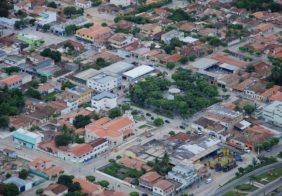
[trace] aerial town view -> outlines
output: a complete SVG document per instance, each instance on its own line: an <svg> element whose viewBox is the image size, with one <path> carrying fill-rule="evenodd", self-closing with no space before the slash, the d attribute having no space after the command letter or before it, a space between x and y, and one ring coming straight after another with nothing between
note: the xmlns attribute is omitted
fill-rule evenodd
<svg viewBox="0 0 282 196"><path fill-rule="evenodd" d="M0 196L214 196L282 196L282 0L0 0Z"/></svg>

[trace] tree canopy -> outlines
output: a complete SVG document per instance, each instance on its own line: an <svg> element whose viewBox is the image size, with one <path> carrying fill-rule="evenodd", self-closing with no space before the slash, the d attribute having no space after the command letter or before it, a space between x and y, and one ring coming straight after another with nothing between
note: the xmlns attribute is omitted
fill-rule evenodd
<svg viewBox="0 0 282 196"><path fill-rule="evenodd" d="M84 127L90 123L91 121L90 116L84 115L79 115L77 116L76 116L73 122L73 124L76 128L80 128Z"/></svg>

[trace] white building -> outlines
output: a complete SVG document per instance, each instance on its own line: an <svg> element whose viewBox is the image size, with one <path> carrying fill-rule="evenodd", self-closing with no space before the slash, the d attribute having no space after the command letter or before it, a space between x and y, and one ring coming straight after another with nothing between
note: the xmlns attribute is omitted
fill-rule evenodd
<svg viewBox="0 0 282 196"><path fill-rule="evenodd" d="M36 133L28 131L24 129L21 128L13 132L13 139L14 143L18 144L25 147L33 149L36 149L38 144L42 141L43 135Z"/></svg>
<svg viewBox="0 0 282 196"><path fill-rule="evenodd" d="M32 81L32 75L29 74L24 72L19 73L17 75L21 77L22 81L22 84L24 84L28 83Z"/></svg>
<svg viewBox="0 0 282 196"><path fill-rule="evenodd" d="M161 39L164 43L169 44L172 39L174 38L178 38L180 40L185 40L184 34L185 33L177 30L172 30L168 32L163 34L161 37Z"/></svg>
<svg viewBox="0 0 282 196"><path fill-rule="evenodd" d="M115 4L113 5L125 7L130 6L133 1L134 0L110 0L110 4Z"/></svg>
<svg viewBox="0 0 282 196"><path fill-rule="evenodd" d="M175 191L175 185L171 182L167 180L160 180L154 184L153 187L153 196L173 196Z"/></svg>
<svg viewBox="0 0 282 196"><path fill-rule="evenodd" d="M75 0L75 6L85 9L92 7L91 6L91 1L85 0Z"/></svg>
<svg viewBox="0 0 282 196"><path fill-rule="evenodd" d="M146 65L142 65L140 66L135 68L124 73L123 72L123 76L129 81L132 82L143 76L144 76L154 71L155 69L153 67Z"/></svg>
<svg viewBox="0 0 282 196"><path fill-rule="evenodd" d="M103 73L99 73L99 74L92 77L87 80L87 85L88 87L93 89L99 92L110 91L120 86L121 84L121 77L117 76L113 74L110 74L102 72Z"/></svg>
<svg viewBox="0 0 282 196"><path fill-rule="evenodd" d="M91 104L95 111L98 112L101 110L102 110L106 111L111 109L117 107L117 95L114 94L109 92L103 92L101 93L96 95L92 97Z"/></svg>
<svg viewBox="0 0 282 196"><path fill-rule="evenodd" d="M171 171L167 174L167 178L178 182L181 183L181 186L177 188L176 192L177 191L182 190L188 187L198 180L198 176L194 169L193 168L186 165L177 165L171 169L173 170Z"/></svg>
<svg viewBox="0 0 282 196"><path fill-rule="evenodd" d="M274 101L274 102L265 107L264 107L262 115L265 120L269 122L271 122L276 125L280 127L282 127L282 102L280 101Z"/></svg>
<svg viewBox="0 0 282 196"><path fill-rule="evenodd" d="M40 13L38 18L37 19L36 23L38 24L36 25L42 26L46 24L50 24L57 21L57 13L55 12L49 11L45 11L47 12L42 12Z"/></svg>
<svg viewBox="0 0 282 196"><path fill-rule="evenodd" d="M68 150L64 151L58 151L58 157L64 159L64 160L68 160L72 162L79 163L84 163L92 159L97 157L98 155L107 151L109 146L109 144L107 140L102 138L98 138L90 143L78 144L75 145L69 148Z"/></svg>

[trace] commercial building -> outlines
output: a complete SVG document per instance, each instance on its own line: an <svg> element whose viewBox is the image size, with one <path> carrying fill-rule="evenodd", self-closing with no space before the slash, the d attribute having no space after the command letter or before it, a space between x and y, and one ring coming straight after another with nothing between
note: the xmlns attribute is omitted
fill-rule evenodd
<svg viewBox="0 0 282 196"><path fill-rule="evenodd" d="M81 105L83 104L91 101L92 92L93 90L84 86L76 86L72 88L66 88L64 92L58 96L59 99L66 100L66 99L70 100L74 100L79 104L77 105Z"/></svg>
<svg viewBox="0 0 282 196"><path fill-rule="evenodd" d="M25 147L33 149L36 149L38 145L42 140L43 136L39 134L25 130L25 129L20 128L14 132L12 136L13 138L14 143L18 144Z"/></svg>
<svg viewBox="0 0 282 196"><path fill-rule="evenodd" d="M79 39L85 40L90 42L94 42L99 41L102 39L104 39L111 35L111 31L113 31L108 27L104 27L100 25L96 25L96 24L88 28L82 28L76 31L76 37Z"/></svg>
<svg viewBox="0 0 282 196"><path fill-rule="evenodd" d="M146 65L142 65L140 66L135 68L131 70L124 73L123 72L123 77L125 77L128 81L133 82L140 78L141 77L146 75L154 71L155 69L153 67Z"/></svg>
<svg viewBox="0 0 282 196"><path fill-rule="evenodd" d="M85 9L90 8L92 3L91 2L90 0L75 0L75 5L78 7Z"/></svg>
<svg viewBox="0 0 282 196"><path fill-rule="evenodd" d="M121 77L118 76L114 74L111 74L103 72L92 77L87 80L87 86L92 89L99 92L110 91L120 86L121 84Z"/></svg>
<svg viewBox="0 0 282 196"><path fill-rule="evenodd" d="M117 107L117 95L109 92L103 92L101 93L96 95L92 97L91 102L92 109L93 107L95 111L98 112L101 110L102 110L106 111L111 109Z"/></svg>
<svg viewBox="0 0 282 196"><path fill-rule="evenodd" d="M265 120L272 123L277 126L282 127L282 101L275 101L273 102L265 107L264 107L262 115Z"/></svg>
<svg viewBox="0 0 282 196"><path fill-rule="evenodd" d="M117 62L106 67L102 69L102 71L107 72L114 73L112 74L122 75L122 73L123 73L130 70L134 68L134 65L130 63L124 61L121 61Z"/></svg>

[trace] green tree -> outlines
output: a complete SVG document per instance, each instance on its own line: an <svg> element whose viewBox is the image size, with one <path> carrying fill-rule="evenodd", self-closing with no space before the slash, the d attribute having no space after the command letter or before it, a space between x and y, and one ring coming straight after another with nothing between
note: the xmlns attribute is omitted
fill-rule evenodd
<svg viewBox="0 0 282 196"><path fill-rule="evenodd" d="M154 125L158 127L163 125L164 123L163 119L161 118L156 118L153 123L154 123Z"/></svg>
<svg viewBox="0 0 282 196"><path fill-rule="evenodd" d="M57 4L53 1L49 1L51 2L47 2L47 7L56 8L57 8Z"/></svg>
<svg viewBox="0 0 282 196"><path fill-rule="evenodd" d="M270 82L273 82L278 85L282 85L282 60L277 58L270 58L268 59L272 62L273 68L270 76L269 79Z"/></svg>
<svg viewBox="0 0 282 196"><path fill-rule="evenodd" d="M65 28L65 31L66 35L73 35L76 31L78 28L75 24L69 24L71 25L67 25Z"/></svg>
<svg viewBox="0 0 282 196"><path fill-rule="evenodd" d="M166 65L167 68L170 69L174 69L176 67L176 63L172 62L168 62Z"/></svg>
<svg viewBox="0 0 282 196"><path fill-rule="evenodd" d="M67 6L69 7L65 7L63 11L66 16L71 17L71 16L76 14L77 11L75 7L73 6Z"/></svg>
<svg viewBox="0 0 282 196"><path fill-rule="evenodd" d="M109 184L109 182L105 180L101 180L103 181L99 181L98 184L105 188L108 188Z"/></svg>
<svg viewBox="0 0 282 196"><path fill-rule="evenodd" d="M64 134L60 134L62 135L56 135L55 138L55 143L57 147L63 146L67 146L68 144L72 142L72 137L69 137L71 136Z"/></svg>
<svg viewBox="0 0 282 196"><path fill-rule="evenodd" d="M181 58L179 62L182 64L186 64L189 60L190 59L186 56L185 56L181 57Z"/></svg>
<svg viewBox="0 0 282 196"><path fill-rule="evenodd" d="M19 175L18 173L19 178L24 179L26 179L28 175L28 171L26 169L22 169L19 173Z"/></svg>
<svg viewBox="0 0 282 196"><path fill-rule="evenodd" d="M8 1L9 0L0 0L0 17L8 17L9 13L9 9L10 7Z"/></svg>
<svg viewBox="0 0 282 196"><path fill-rule="evenodd" d="M43 194L44 190L44 189L41 188L36 190L36 194L39 195Z"/></svg>
<svg viewBox="0 0 282 196"><path fill-rule="evenodd" d="M111 64L104 59L99 57L100 58L97 58L95 63L98 67L99 69L102 68L103 68L107 66Z"/></svg>
<svg viewBox="0 0 282 196"><path fill-rule="evenodd" d="M49 48L47 48L43 50L40 54L41 56L48 57L52 59L56 62L60 62L61 60L61 53L58 51L54 51Z"/></svg>
<svg viewBox="0 0 282 196"><path fill-rule="evenodd" d="M176 133L173 131L171 131L169 132L170 136L174 136Z"/></svg>
<svg viewBox="0 0 282 196"><path fill-rule="evenodd" d="M76 116L73 122L73 124L77 129L80 128L84 127L90 123L91 122L90 117L91 116L84 115L86 116L82 115L77 115L79 116Z"/></svg>
<svg viewBox="0 0 282 196"><path fill-rule="evenodd" d="M246 72L251 73L255 71L255 67L252 65L248 65L246 68Z"/></svg>
<svg viewBox="0 0 282 196"><path fill-rule="evenodd" d="M0 114L0 128L5 128L9 126L9 117L5 115L1 116Z"/></svg>
<svg viewBox="0 0 282 196"><path fill-rule="evenodd" d="M137 192L130 192L130 196L139 196L139 193Z"/></svg>
<svg viewBox="0 0 282 196"><path fill-rule="evenodd" d="M248 104L243 107L243 108L246 113L250 115L251 114L255 111L255 106L253 105Z"/></svg>
<svg viewBox="0 0 282 196"><path fill-rule="evenodd" d="M0 194L4 196L15 196L19 195L19 191L18 187L14 184L6 184L0 183Z"/></svg>
<svg viewBox="0 0 282 196"><path fill-rule="evenodd" d="M118 117L122 115L122 113L120 109L121 108L114 108L110 110L109 113L109 118L113 119L114 118Z"/></svg>
<svg viewBox="0 0 282 196"><path fill-rule="evenodd" d="M13 73L17 73L21 70L20 69L19 67L6 67L2 69L9 75L11 75Z"/></svg>
<svg viewBox="0 0 282 196"><path fill-rule="evenodd" d="M91 182L95 182L96 179L95 176L86 176L86 179Z"/></svg>
<svg viewBox="0 0 282 196"><path fill-rule="evenodd" d="M59 176L58 180L58 184L61 184L67 186L68 188L71 187L71 186L73 183L74 176L70 175L63 175Z"/></svg>
<svg viewBox="0 0 282 196"><path fill-rule="evenodd" d="M94 7L100 5L102 2L102 0L91 0L93 8Z"/></svg>
<svg viewBox="0 0 282 196"><path fill-rule="evenodd" d="M22 29L26 27L26 25L24 21L22 20L18 20L20 21L16 21L14 25L14 28L17 29Z"/></svg>
<svg viewBox="0 0 282 196"><path fill-rule="evenodd" d="M29 88L26 92L25 95L36 99L41 99L41 95L40 95L39 91L38 91L33 88Z"/></svg>
<svg viewBox="0 0 282 196"><path fill-rule="evenodd" d="M50 30L50 25L48 24L44 24L42 28L43 31L46 32Z"/></svg>

